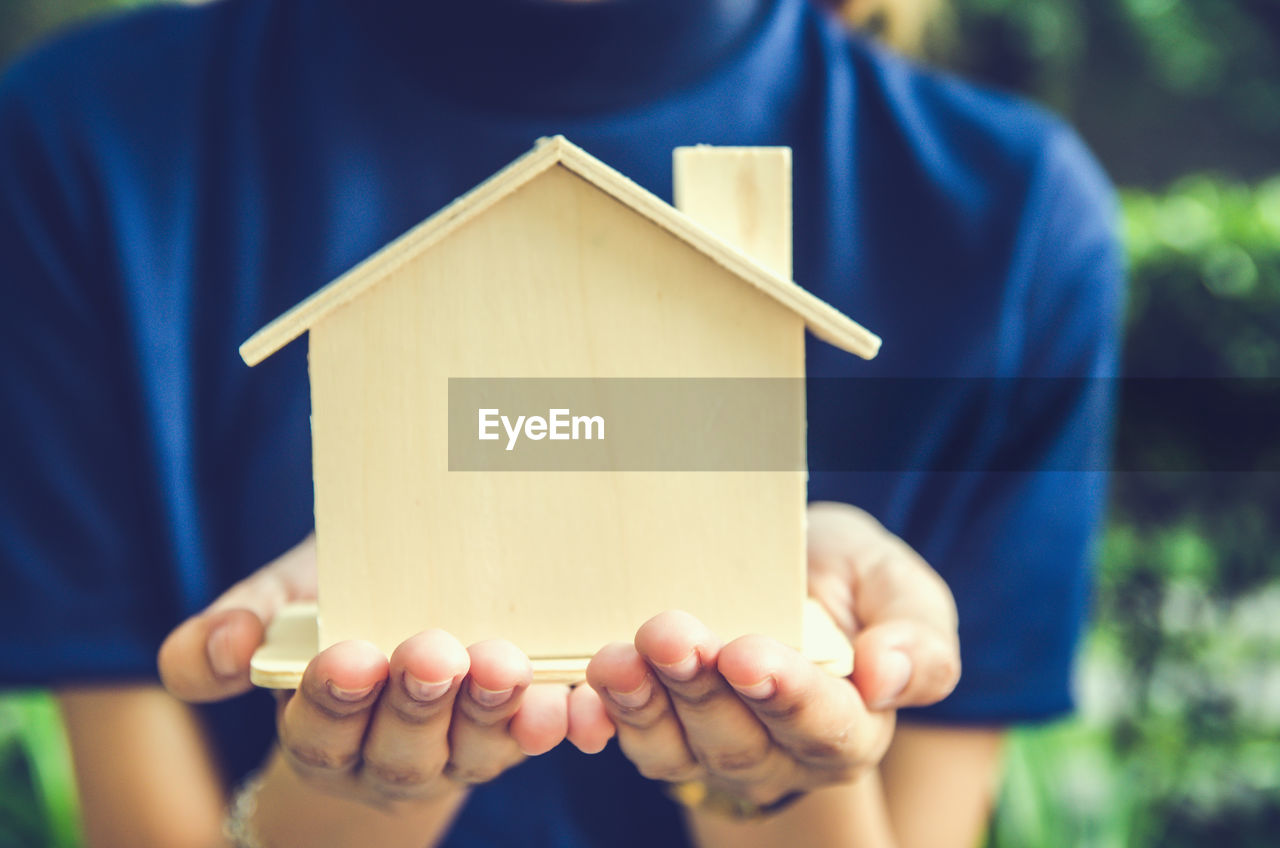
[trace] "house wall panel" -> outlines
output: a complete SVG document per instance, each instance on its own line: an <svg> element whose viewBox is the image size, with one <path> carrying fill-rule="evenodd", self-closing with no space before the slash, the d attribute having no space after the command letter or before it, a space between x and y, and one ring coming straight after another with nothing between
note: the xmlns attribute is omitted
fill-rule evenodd
<svg viewBox="0 0 1280 848"><path fill-rule="evenodd" d="M409 635L428 627L444 627L466 643L489 637L507 637L533 656L590 655L609 640L630 639L640 622L667 608L687 608L724 637L762 631L799 647L804 578L804 472L452 472L448 470L448 378L461 377L802 377L804 324L796 315L563 168L554 167L312 327L310 341L322 647L349 638L369 639L388 652ZM794 435L803 456L804 422L799 420Z"/></svg>

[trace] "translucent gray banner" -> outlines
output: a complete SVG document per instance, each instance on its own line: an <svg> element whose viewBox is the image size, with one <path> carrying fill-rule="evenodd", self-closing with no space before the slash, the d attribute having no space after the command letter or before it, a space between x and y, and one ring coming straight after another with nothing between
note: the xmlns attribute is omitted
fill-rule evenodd
<svg viewBox="0 0 1280 848"><path fill-rule="evenodd" d="M797 471L805 469L805 381L790 379L453 379L449 380L449 469L459 471Z"/></svg>
<svg viewBox="0 0 1280 848"><path fill-rule="evenodd" d="M811 378L803 379L682 378L456 379L449 380L449 463L455 471L799 471L875 472L1029 471L1280 472L1280 380L1225 378Z"/></svg>

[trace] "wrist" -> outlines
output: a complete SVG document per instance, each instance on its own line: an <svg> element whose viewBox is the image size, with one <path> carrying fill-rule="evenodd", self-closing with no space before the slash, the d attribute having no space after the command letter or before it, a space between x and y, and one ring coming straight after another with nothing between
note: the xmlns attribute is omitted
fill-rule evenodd
<svg viewBox="0 0 1280 848"><path fill-rule="evenodd" d="M440 794L421 799L379 800L370 795L357 795L355 780L350 783L351 792L342 791L348 787L318 788L300 778L277 751L262 772L250 814L245 819L248 833L258 843L249 842L245 848L288 848L295 845L319 848L365 844L374 844L388 848L421 848L441 841L467 796L467 788L455 783L445 784Z"/></svg>
<svg viewBox="0 0 1280 848"><path fill-rule="evenodd" d="M711 786L700 780L692 780L668 785L667 795L679 805L693 812L704 813L736 821L752 821L770 818L790 807L807 794L800 790L787 793L776 799L766 803L758 803Z"/></svg>
<svg viewBox="0 0 1280 848"><path fill-rule="evenodd" d="M264 777L260 772L253 772L233 791L230 802L226 810L222 826L222 833L231 848L263 848L262 842L258 838L254 822L259 795Z"/></svg>
<svg viewBox="0 0 1280 848"><path fill-rule="evenodd" d="M888 823L887 810L876 770L872 770L854 781L819 787L805 793L784 809L762 818L738 820L700 809L686 810L686 822L693 844L701 846L733 846L737 848L830 848L834 845L855 845L864 848L893 848L896 844Z"/></svg>

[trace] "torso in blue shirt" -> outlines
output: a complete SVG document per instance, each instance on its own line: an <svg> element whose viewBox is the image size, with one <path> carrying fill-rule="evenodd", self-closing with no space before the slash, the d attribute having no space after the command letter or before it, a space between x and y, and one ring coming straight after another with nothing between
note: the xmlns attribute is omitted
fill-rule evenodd
<svg viewBox="0 0 1280 848"><path fill-rule="evenodd" d="M882 356L866 364L816 342L807 350L811 376L948 377L911 417L865 408L855 390L810 393L813 468L851 444L868 455L889 441L911 453L901 469L872 473L813 472L809 495L862 505L919 549L949 581L959 604L965 675L954 696L918 718L988 723L1051 715L1069 706L1068 670L1086 593L1086 557L1102 499L1102 475L1083 471L939 471L928 468L981 468L1010 451L1052 468L1094 468L1107 439L1109 406L1066 396L1032 407L974 377L1107 375L1114 358L1119 274L1107 184L1076 138L1033 108L928 73L851 37L803 0L584 4L227 0L198 8L162 8L66 36L11 69L0 91L0 257L6 306L0 321L5 357L0 393L8 421L0 489L0 679L15 682L154 676L154 651L165 632L232 582L295 543L311 528L312 497L304 346L294 345L251 372L237 359L236 346L253 331L549 134L560 133L662 197L670 197L670 150L681 144L788 145L795 153L795 280L885 337ZM450 845L617 845L619 821L639 843L678 844L675 811L612 750L594 759L561 748L476 791L457 824ZM251 696L209 713L232 774L250 768L270 738L268 699Z"/></svg>

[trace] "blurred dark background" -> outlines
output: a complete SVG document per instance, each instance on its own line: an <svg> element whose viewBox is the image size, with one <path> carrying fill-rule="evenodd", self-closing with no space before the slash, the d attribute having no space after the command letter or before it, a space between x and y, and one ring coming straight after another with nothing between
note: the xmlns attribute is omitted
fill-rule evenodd
<svg viewBox="0 0 1280 848"><path fill-rule="evenodd" d="M1072 119L1119 184L1130 186L1160 187L1190 172L1210 171L1253 182L1280 170L1280 4L1272 0L958 0L951 5L951 22L933 53L968 76L1035 97Z"/></svg>
<svg viewBox="0 0 1280 848"><path fill-rule="evenodd" d="M1008 749L1005 787L988 839L990 846L1275 846L1280 839L1280 474L1220 464L1225 434L1243 427L1260 436L1271 469L1280 457L1280 420L1257 414L1259 393L1275 399L1280 371L1280 0L955 0L936 8L917 48L923 60L1044 103L1077 126L1121 189L1131 282L1125 373L1184 380L1178 412L1128 396L1122 401L1116 467L1184 470L1116 473L1092 625L1080 662L1080 715L1050 727L1019 729ZM0 695L0 846L78 846L75 800L56 708L43 692ZM152 0L0 0L0 66L53 29L76 19L146 4ZM934 0L886 0L924 10ZM1215 382L1202 392L1191 377Z"/></svg>

